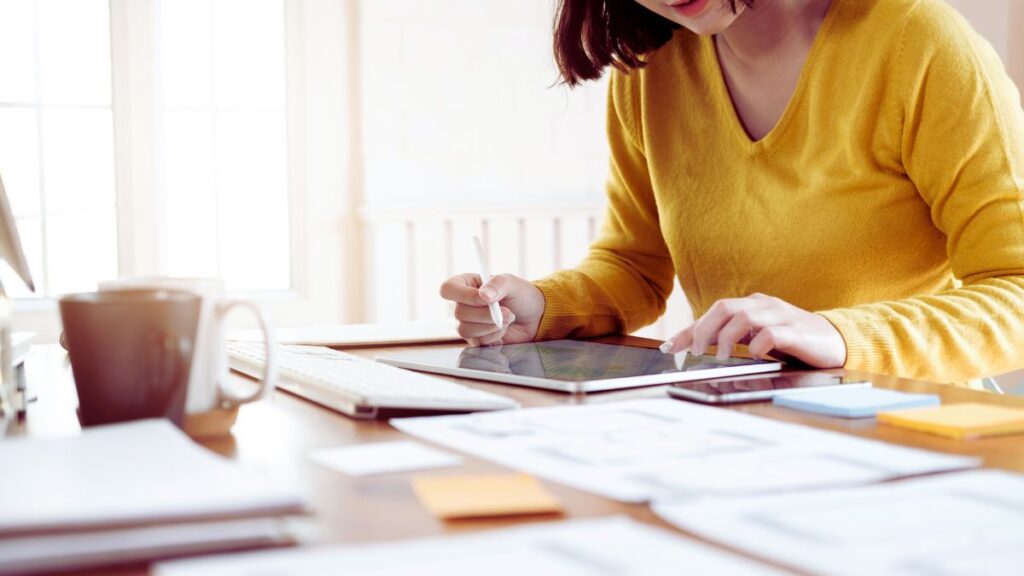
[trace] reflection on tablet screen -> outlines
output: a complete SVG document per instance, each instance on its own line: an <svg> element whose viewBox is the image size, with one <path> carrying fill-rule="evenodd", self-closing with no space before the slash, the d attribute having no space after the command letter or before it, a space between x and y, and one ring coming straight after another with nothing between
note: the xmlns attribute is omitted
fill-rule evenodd
<svg viewBox="0 0 1024 576"><path fill-rule="evenodd" d="M514 344L489 347L467 347L460 353L458 367L467 369L565 381L588 381L621 378L713 368L754 364L759 361L749 359L733 358L722 361L712 356L693 356L684 353L673 355L654 349L571 340Z"/></svg>

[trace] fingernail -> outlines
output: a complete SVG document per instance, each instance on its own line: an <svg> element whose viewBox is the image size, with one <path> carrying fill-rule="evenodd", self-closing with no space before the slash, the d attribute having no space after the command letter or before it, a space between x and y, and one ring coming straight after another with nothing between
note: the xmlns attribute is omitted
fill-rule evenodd
<svg viewBox="0 0 1024 576"><path fill-rule="evenodd" d="M515 314L510 312L508 323L510 324L514 322L515 322L516 318Z"/></svg>
<svg viewBox="0 0 1024 576"><path fill-rule="evenodd" d="M720 361L724 361L728 359L730 355L728 354L724 351L719 351L716 355L716 359Z"/></svg>
<svg viewBox="0 0 1024 576"><path fill-rule="evenodd" d="M663 342L659 347L660 352L666 354L671 353L674 347L675 343L671 340L666 340L668 341Z"/></svg>
<svg viewBox="0 0 1024 576"><path fill-rule="evenodd" d="M490 287L484 287L480 289L480 294L489 302L495 299L497 295L496 291Z"/></svg>
<svg viewBox="0 0 1024 576"><path fill-rule="evenodd" d="M698 347L698 345L694 344L691 348L691 354L697 356L698 356L703 354L703 350Z"/></svg>
<svg viewBox="0 0 1024 576"><path fill-rule="evenodd" d="M479 346L479 340L476 338L467 338L467 343L471 346L475 347Z"/></svg>

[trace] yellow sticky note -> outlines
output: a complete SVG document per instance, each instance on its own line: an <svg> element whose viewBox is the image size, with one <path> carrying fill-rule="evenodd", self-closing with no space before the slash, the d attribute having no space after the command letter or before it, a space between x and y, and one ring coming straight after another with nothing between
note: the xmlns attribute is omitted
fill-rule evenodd
<svg viewBox="0 0 1024 576"><path fill-rule="evenodd" d="M1024 432L1024 409L1011 408L981 403L961 403L928 408L912 409L880 413L877 421L893 425L957 439L979 438L986 436L1019 433Z"/></svg>
<svg viewBox="0 0 1024 576"><path fill-rule="evenodd" d="M495 475L421 476L413 478L413 489L422 504L434 515L444 519L531 514L562 512L562 506L542 485L529 475L521 474L499 474Z"/></svg>

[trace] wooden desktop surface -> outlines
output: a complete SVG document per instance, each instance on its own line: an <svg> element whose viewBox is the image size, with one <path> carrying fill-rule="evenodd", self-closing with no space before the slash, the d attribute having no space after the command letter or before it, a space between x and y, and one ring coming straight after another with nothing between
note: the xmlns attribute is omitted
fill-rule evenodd
<svg viewBox="0 0 1024 576"><path fill-rule="evenodd" d="M434 518L417 502L410 485L411 474L395 474L355 479L311 463L306 456L311 450L361 443L409 438L383 421L357 421L283 392L275 392L269 399L243 407L230 437L202 443L213 451L243 463L268 470L293 480L308 491L312 506L308 522L314 529L306 544L374 542L446 534L556 520L561 517L474 520L446 522ZM961 442L876 424L874 419L847 420L813 415L774 407L771 403L755 403L726 408L766 417L922 449L983 457L986 466L1024 472L1024 436L1010 436ZM27 362L27 376L31 392L39 397L30 406L25 420L16 425L14 434L38 437L75 434L80 430L75 414L76 400L66 356L55 346L39 346ZM451 378L481 389L512 397L526 407L603 402L625 399L665 397L664 386L580 396ZM624 514L644 522L668 528L643 505L622 504L550 482L543 482L564 504L566 519ZM868 379L877 387L941 394L944 403L974 401L1024 407L1024 398L999 396L991 393L908 380L836 370L828 372ZM422 474L506 472L502 466L466 455L465 466ZM145 566L136 566L79 572L93 574L144 574ZM349 349L354 353L371 358L381 352L401 347ZM636 340L654 347L657 342Z"/></svg>

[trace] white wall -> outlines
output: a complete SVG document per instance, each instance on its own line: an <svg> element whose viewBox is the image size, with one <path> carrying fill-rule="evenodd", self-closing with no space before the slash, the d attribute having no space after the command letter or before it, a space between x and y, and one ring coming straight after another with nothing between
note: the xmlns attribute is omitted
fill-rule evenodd
<svg viewBox="0 0 1024 576"><path fill-rule="evenodd" d="M540 200L566 201L601 197L607 169L604 129L605 83L594 83L571 91L555 84L557 74L552 61L551 32L553 0L431 0L369 0L361 3L362 93L366 202L375 206L393 204L433 204L447 200L510 204Z"/></svg>
<svg viewBox="0 0 1024 576"><path fill-rule="evenodd" d="M1000 55L1018 86L1024 85L1024 0L945 0L951 5L960 11L981 35L988 39Z"/></svg>
<svg viewBox="0 0 1024 576"><path fill-rule="evenodd" d="M988 39L1006 62L1009 51L1010 23L1008 16L1011 4L1018 0L945 0L951 5L956 8L969 20L976 30Z"/></svg>

